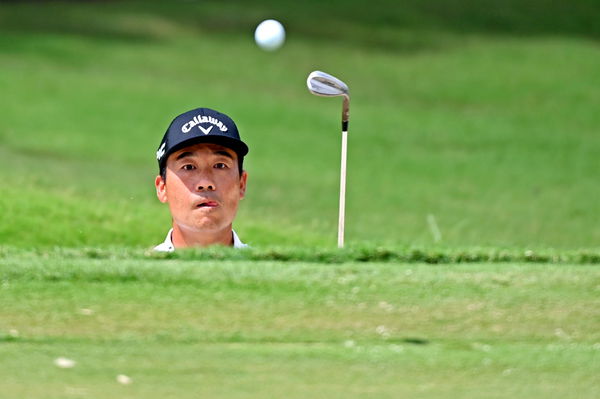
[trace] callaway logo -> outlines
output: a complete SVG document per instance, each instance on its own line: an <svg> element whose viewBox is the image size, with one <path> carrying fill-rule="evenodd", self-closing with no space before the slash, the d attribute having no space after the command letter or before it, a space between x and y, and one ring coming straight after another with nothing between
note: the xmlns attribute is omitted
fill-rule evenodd
<svg viewBox="0 0 600 399"><path fill-rule="evenodd" d="M209 128L207 129L203 128L202 126L198 125L198 128L206 135L208 135L214 126L214 125L209 126Z"/></svg>
<svg viewBox="0 0 600 399"><path fill-rule="evenodd" d="M160 160L165 153L165 149L166 143L167 142L163 143L156 153L157 159L158 160Z"/></svg>
<svg viewBox="0 0 600 399"><path fill-rule="evenodd" d="M213 125L218 127L222 132L226 132L228 130L227 126L217 119L209 116L205 116L197 115L191 120L184 124L181 129L183 133L189 133L191 129L195 126L200 124L209 123ZM207 129L200 126L198 126L201 131L206 135L209 133L213 126L211 126Z"/></svg>

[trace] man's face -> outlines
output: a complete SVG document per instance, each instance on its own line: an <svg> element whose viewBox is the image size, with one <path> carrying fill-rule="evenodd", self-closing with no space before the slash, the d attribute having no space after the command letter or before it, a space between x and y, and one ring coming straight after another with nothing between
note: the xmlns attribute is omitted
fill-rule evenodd
<svg viewBox="0 0 600 399"><path fill-rule="evenodd" d="M216 144L200 143L175 152L169 155L166 164L166 180L158 175L155 181L158 199L162 202L169 204L170 211L175 224L181 229L193 232L217 232L231 227L237 211L239 200L245 196L247 175L245 170L240 177L238 166L238 156L233 150Z"/></svg>

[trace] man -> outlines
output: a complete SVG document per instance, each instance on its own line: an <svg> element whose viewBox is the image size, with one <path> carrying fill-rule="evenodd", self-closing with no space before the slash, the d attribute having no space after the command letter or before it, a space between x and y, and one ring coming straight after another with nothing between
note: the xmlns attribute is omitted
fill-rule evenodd
<svg viewBox="0 0 600 399"><path fill-rule="evenodd" d="M184 113L176 117L169 126L156 153L160 172L155 181L157 196L160 201L168 204L172 218L172 227L163 243L155 247L155 251L170 252L178 248L223 245L239 248L246 247L231 227L237 211L239 201L245 197L247 174L243 169L243 160L248 151L247 145L241 140L235 123L226 115L207 108L199 108Z"/></svg>

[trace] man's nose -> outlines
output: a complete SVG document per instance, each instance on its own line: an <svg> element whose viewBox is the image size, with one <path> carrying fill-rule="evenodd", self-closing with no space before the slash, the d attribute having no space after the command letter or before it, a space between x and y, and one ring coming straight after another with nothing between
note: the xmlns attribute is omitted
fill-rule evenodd
<svg viewBox="0 0 600 399"><path fill-rule="evenodd" d="M212 183L200 183L197 187L197 191L215 191L215 185Z"/></svg>
<svg viewBox="0 0 600 399"><path fill-rule="evenodd" d="M204 191L215 191L216 187L216 186L211 176L204 176L197 182L196 186L196 190L201 192Z"/></svg>

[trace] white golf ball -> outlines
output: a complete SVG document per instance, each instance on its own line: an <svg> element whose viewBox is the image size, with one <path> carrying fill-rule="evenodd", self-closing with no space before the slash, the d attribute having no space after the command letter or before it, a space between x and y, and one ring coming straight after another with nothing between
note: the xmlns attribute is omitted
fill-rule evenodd
<svg viewBox="0 0 600 399"><path fill-rule="evenodd" d="M61 368L71 368L75 366L77 364L74 360L63 357L59 357L54 360L54 364L58 367Z"/></svg>
<svg viewBox="0 0 600 399"><path fill-rule="evenodd" d="M281 47L285 40L285 30L282 24L278 21L272 19L268 19L260 23L255 30L255 40L259 47L268 51L273 51Z"/></svg>
<svg viewBox="0 0 600 399"><path fill-rule="evenodd" d="M123 374L119 374L116 378L117 382L124 385L128 385L132 383L132 379L128 376Z"/></svg>

